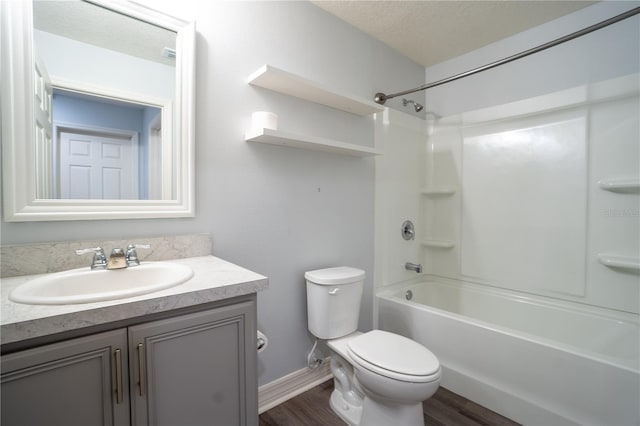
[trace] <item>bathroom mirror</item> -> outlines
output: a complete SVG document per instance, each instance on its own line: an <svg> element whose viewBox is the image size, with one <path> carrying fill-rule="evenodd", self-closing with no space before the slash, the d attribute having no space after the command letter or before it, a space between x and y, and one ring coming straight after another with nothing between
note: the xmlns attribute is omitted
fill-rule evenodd
<svg viewBox="0 0 640 426"><path fill-rule="evenodd" d="M194 215L194 131L195 25L133 3L102 0L38 1L0 2L1 27L3 202L5 221L30 221L186 217Z"/></svg>

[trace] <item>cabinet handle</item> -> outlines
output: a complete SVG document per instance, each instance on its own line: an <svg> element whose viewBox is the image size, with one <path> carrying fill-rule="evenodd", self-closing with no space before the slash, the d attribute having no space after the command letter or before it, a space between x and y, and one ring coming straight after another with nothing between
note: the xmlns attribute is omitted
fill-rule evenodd
<svg viewBox="0 0 640 426"><path fill-rule="evenodd" d="M139 395L144 397L145 391L145 368L144 351L144 347L142 343L137 344L138 366L138 373Z"/></svg>
<svg viewBox="0 0 640 426"><path fill-rule="evenodd" d="M116 403L120 405L123 401L123 394L122 359L121 349L116 349L114 353L115 360L116 378Z"/></svg>

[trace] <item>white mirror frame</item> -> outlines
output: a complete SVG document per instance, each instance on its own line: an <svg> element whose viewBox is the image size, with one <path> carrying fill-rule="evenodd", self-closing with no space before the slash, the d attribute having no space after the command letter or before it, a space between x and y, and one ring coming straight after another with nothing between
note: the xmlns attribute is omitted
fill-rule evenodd
<svg viewBox="0 0 640 426"><path fill-rule="evenodd" d="M33 41L33 10L31 1L0 1L0 69L2 97L2 136L3 200L4 220L9 222L120 219L187 217L195 217L195 23L183 21L131 2L104 0L90 0L95 4L171 30L177 33L176 49L179 53L176 62L176 93L174 107L176 121L174 127L177 147L174 151L176 155L176 200L65 200L36 198L36 174L34 116Z"/></svg>

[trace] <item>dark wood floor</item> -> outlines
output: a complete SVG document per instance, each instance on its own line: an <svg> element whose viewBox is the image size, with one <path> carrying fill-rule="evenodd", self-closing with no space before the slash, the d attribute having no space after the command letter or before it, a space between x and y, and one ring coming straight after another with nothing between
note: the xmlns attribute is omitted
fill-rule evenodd
<svg viewBox="0 0 640 426"><path fill-rule="evenodd" d="M261 426L343 426L346 424L330 409L329 400L333 387L333 381L329 380L294 398L261 414L259 424ZM441 387L434 396L423 403L425 424L431 426L517 426L518 424ZM399 425L379 425L383 426L401 426Z"/></svg>

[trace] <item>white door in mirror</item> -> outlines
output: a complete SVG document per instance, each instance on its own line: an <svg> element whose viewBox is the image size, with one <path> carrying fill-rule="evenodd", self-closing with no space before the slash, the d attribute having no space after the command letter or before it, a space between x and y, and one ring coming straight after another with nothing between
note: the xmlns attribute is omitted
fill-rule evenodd
<svg viewBox="0 0 640 426"><path fill-rule="evenodd" d="M138 199L138 147L137 138L105 134L98 135L91 133L84 134L79 132L60 132L60 149L58 155L60 162L60 184L61 198L66 199Z"/></svg>

